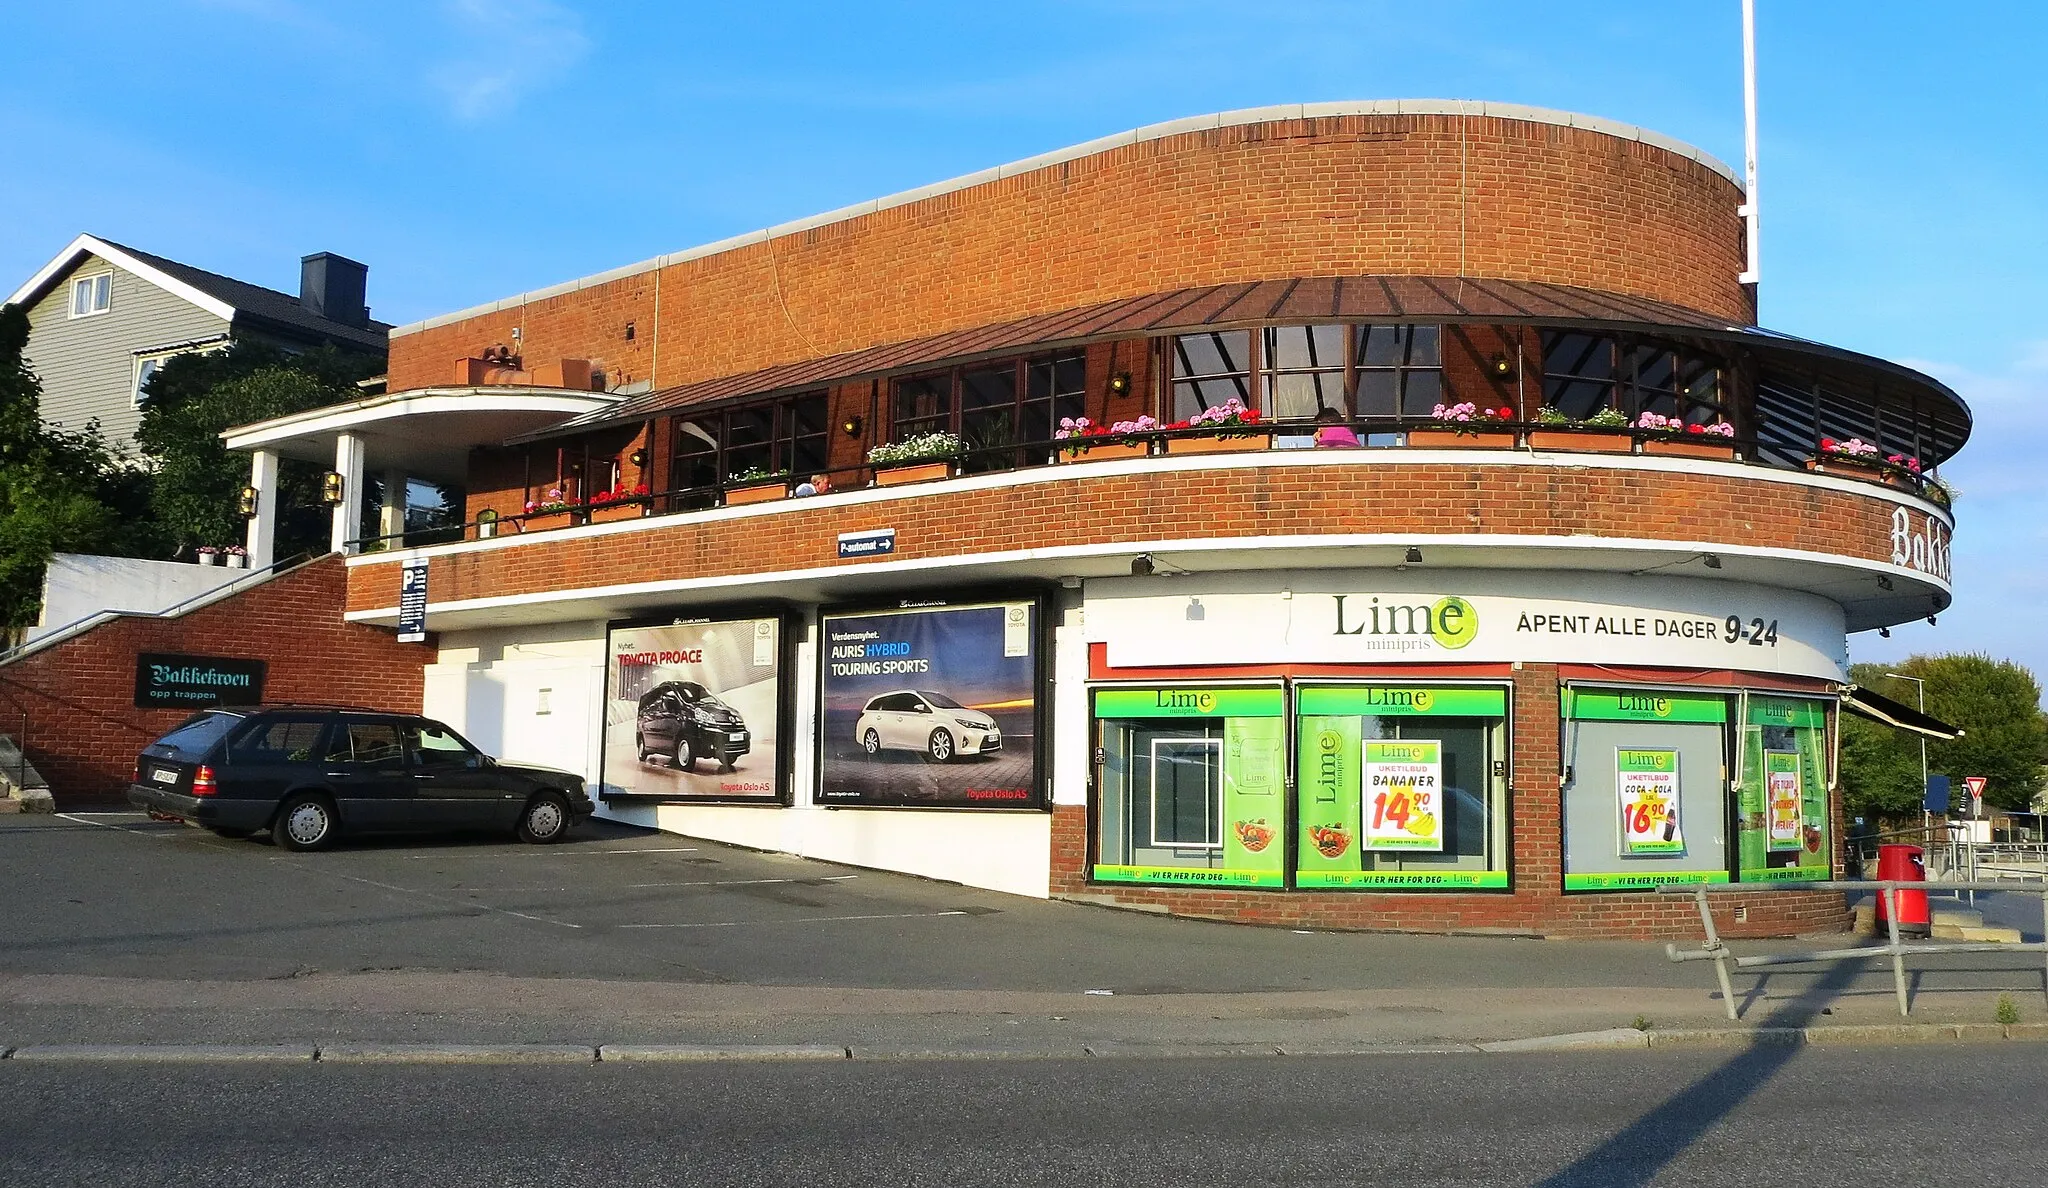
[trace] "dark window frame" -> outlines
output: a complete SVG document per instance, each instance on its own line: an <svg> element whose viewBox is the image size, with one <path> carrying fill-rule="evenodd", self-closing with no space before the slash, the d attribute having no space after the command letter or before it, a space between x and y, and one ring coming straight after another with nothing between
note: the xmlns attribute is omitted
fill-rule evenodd
<svg viewBox="0 0 2048 1188"><path fill-rule="evenodd" d="M970 450L964 462L967 472L1003 470L1044 464L1053 460L1053 444L1061 416L1085 416L1087 399L1087 355L1084 347L957 364L942 370L926 370L889 379L885 400L890 417L890 441L900 441L915 433L944 432L960 435ZM1010 398L1007 405L998 403L969 408L966 399L970 374L1010 372ZM906 417L902 401L904 385L942 380L941 411ZM995 422L999 418L1006 423L1007 442L976 440L974 421Z"/></svg>

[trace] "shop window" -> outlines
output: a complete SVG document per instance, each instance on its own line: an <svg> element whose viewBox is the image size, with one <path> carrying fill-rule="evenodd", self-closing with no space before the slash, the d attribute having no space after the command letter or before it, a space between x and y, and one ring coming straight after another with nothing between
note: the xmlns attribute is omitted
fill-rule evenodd
<svg viewBox="0 0 2048 1188"><path fill-rule="evenodd" d="M1356 409L1358 417L1428 417L1444 398L1441 357L1441 328L1434 325L1369 325L1358 327L1355 356L1357 373Z"/></svg>
<svg viewBox="0 0 2048 1188"><path fill-rule="evenodd" d="M1172 420L1181 421L1234 399L1249 407L1258 406L1252 388L1251 331L1226 331L1180 336L1174 339L1171 394Z"/></svg>
<svg viewBox="0 0 2048 1188"><path fill-rule="evenodd" d="M1829 810L1825 704L1812 700L1750 695L1747 700L1737 792L1738 882L1827 879L1832 875L1832 818Z"/></svg>
<svg viewBox="0 0 2048 1188"><path fill-rule="evenodd" d="M1297 834L1295 884L1298 888L1453 889L1508 887L1505 718L1506 694L1503 688L1325 685L1297 688Z"/></svg>
<svg viewBox="0 0 2048 1188"><path fill-rule="evenodd" d="M1279 419L1312 419L1322 410L1332 410L1349 419L1345 393L1346 343L1350 328L1344 325L1280 326L1266 329L1263 354L1267 399L1266 414Z"/></svg>
<svg viewBox="0 0 2048 1188"><path fill-rule="evenodd" d="M1565 692L1564 889L1568 891L1639 890L1665 884L1728 883L1727 704L1725 697L1636 688L1601 689L1568 688Z"/></svg>
<svg viewBox="0 0 2048 1188"><path fill-rule="evenodd" d="M1094 696L1098 800L1095 880L1122 882L1279 887L1285 883L1284 695L1280 687L1174 687L1099 689Z"/></svg>

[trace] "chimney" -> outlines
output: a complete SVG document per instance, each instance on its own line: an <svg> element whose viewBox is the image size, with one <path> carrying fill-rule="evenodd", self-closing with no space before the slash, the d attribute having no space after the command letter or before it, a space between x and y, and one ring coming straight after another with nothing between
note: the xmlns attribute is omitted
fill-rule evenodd
<svg viewBox="0 0 2048 1188"><path fill-rule="evenodd" d="M323 252L302 257L300 303L310 312L336 322L355 327L366 327L369 320L365 302L367 265L331 253Z"/></svg>

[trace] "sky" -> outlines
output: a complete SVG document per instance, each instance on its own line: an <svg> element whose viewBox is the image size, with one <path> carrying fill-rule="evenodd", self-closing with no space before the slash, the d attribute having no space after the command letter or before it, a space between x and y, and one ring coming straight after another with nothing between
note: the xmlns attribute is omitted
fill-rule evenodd
<svg viewBox="0 0 2048 1188"><path fill-rule="evenodd" d="M1591 113L1671 134L1739 167L1742 145L1739 0L1477 0L1214 3L572 3L567 0L161 0L48 4L0 0L0 292L19 284L82 230L272 288L296 291L298 256L329 249L368 263L374 315L400 324L1166 119L1274 103L1383 98L1480 98ZM2020 660L2048 680L2048 634L2030 614L2048 604L2048 524L2034 451L2048 444L2048 100L2048 5L2031 2L1758 0L1763 325L1917 366L1954 386L1977 413L1974 440L1943 474L1958 487L1954 606L1938 622L1853 637L1853 659L1892 661L1917 652L1983 651Z"/></svg>

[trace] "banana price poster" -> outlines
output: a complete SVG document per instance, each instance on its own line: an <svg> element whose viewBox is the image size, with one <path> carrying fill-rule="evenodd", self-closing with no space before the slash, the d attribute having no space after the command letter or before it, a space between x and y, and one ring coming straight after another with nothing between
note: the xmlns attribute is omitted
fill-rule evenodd
<svg viewBox="0 0 2048 1188"><path fill-rule="evenodd" d="M1617 748L1617 783L1621 821L1621 856L1681 855L1685 849L1679 814L1678 753L1675 749L1647 749Z"/></svg>
<svg viewBox="0 0 2048 1188"><path fill-rule="evenodd" d="M1764 754L1766 772L1766 800L1768 849L1772 851L1795 851L1801 848L1804 825L1804 810L1801 784L1800 757L1797 752L1769 751Z"/></svg>
<svg viewBox="0 0 2048 1188"><path fill-rule="evenodd" d="M1441 742L1433 740L1366 741L1364 742L1364 791L1365 843L1368 850L1443 851L1443 816Z"/></svg>

